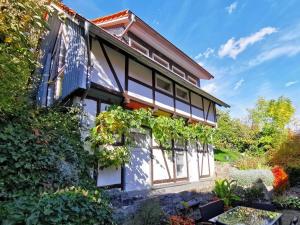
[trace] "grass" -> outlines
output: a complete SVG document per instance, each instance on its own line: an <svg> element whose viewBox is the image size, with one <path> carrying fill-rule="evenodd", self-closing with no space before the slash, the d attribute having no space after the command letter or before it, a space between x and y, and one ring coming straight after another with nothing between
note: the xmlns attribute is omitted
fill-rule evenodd
<svg viewBox="0 0 300 225"><path fill-rule="evenodd" d="M231 150L226 149L220 150L221 149L216 149L214 153L215 160L221 162L229 162L231 163L237 161L241 156L241 154L239 152Z"/></svg>

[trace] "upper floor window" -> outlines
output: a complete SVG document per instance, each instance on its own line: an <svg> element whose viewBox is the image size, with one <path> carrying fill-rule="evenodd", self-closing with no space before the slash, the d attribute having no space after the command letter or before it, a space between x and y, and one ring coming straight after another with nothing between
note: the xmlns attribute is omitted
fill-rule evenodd
<svg viewBox="0 0 300 225"><path fill-rule="evenodd" d="M169 63L165 60L159 56L154 53L153 52L152 57L152 58L157 62L163 66L167 68L169 68Z"/></svg>
<svg viewBox="0 0 300 225"><path fill-rule="evenodd" d="M177 86L176 87L176 97L177 97L183 100L188 101L189 101L189 95L187 90L181 87Z"/></svg>
<svg viewBox="0 0 300 225"><path fill-rule="evenodd" d="M178 75L183 78L185 78L185 73L181 70L174 66L172 66L172 71Z"/></svg>
<svg viewBox="0 0 300 225"><path fill-rule="evenodd" d="M172 82L169 80L162 77L158 75L156 77L156 88L157 88L161 90L169 93L172 94L173 90L172 86Z"/></svg>
<svg viewBox="0 0 300 225"><path fill-rule="evenodd" d="M147 56L149 56L149 50L145 47L137 42L130 38L129 40L129 44L130 46L138 51L143 54Z"/></svg>
<svg viewBox="0 0 300 225"><path fill-rule="evenodd" d="M195 85L197 85L197 80L194 78L190 76L188 76L187 79L189 82Z"/></svg>

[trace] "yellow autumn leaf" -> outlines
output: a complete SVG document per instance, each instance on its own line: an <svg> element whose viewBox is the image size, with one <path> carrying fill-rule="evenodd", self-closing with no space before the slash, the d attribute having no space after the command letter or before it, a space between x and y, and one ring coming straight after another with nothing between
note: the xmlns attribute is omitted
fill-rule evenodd
<svg viewBox="0 0 300 225"><path fill-rule="evenodd" d="M4 42L7 43L11 43L12 42L12 38L10 37L5 37Z"/></svg>

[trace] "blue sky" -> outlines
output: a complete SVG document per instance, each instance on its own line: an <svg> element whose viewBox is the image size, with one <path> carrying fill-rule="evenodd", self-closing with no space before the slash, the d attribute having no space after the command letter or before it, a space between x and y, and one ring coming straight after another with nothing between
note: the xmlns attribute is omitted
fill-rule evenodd
<svg viewBox="0 0 300 225"><path fill-rule="evenodd" d="M290 97L297 109L297 117L300 118L300 1L296 0L281 1L283 0L239 0L235 1L225 0L152 0L145 1L139 0L64 0L66 4L87 18L93 18L113 13L125 9L129 9L169 40L202 65L215 76L214 80L202 83L202 87L206 90L225 101L232 106L230 110L233 116L242 118L247 114L246 108L252 108L259 95L268 99L283 96Z"/></svg>

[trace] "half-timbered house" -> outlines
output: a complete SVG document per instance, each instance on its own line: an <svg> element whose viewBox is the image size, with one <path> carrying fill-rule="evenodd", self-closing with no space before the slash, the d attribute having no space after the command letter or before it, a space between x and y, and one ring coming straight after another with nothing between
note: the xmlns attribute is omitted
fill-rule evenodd
<svg viewBox="0 0 300 225"><path fill-rule="evenodd" d="M64 5L54 6L56 12L48 18L50 30L41 44L44 54L41 60L43 67L41 72L43 76L38 95L38 103L42 106L50 106L54 104L70 104L81 103L88 116L85 125L89 128L93 126L96 116L111 104L121 105L128 109L147 107L152 108L155 115L175 116L182 117L189 121L204 123L211 126L216 126L216 106L228 107L228 105L212 95L201 89L201 81L214 79L210 73L129 10L90 20L86 19ZM188 143L184 141L172 141L172 154L168 154L160 148L149 131L145 133L133 133L137 143L132 148L131 162L119 169L113 168L99 169L97 183L98 187L110 187L121 188L127 191L149 189L167 185L196 183L205 177L212 177L214 173L214 161L212 145L205 148L195 143Z"/></svg>

